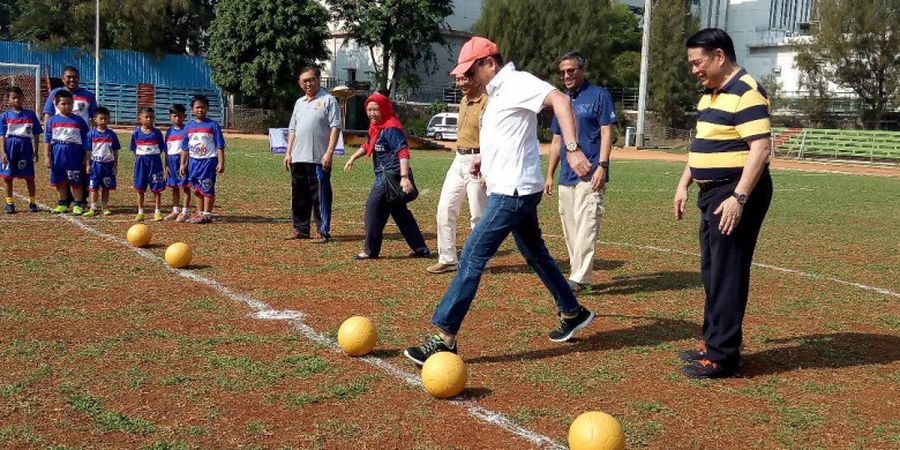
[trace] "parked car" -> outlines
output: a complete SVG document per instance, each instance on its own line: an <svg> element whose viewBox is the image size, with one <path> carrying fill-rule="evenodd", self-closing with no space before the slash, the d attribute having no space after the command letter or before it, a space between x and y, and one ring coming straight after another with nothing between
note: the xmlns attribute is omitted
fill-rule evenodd
<svg viewBox="0 0 900 450"><path fill-rule="evenodd" d="M426 132L426 136L438 140L457 140L458 113L439 113L432 117L428 124Z"/></svg>

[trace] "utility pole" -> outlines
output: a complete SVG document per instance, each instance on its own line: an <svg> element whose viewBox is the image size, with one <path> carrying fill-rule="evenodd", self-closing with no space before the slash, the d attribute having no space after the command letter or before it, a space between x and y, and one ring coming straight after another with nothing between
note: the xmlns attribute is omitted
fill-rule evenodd
<svg viewBox="0 0 900 450"><path fill-rule="evenodd" d="M96 0L95 5L95 13L96 11L95 20L95 89L94 93L96 98L97 104L100 104L100 30L100 0Z"/></svg>
<svg viewBox="0 0 900 450"><path fill-rule="evenodd" d="M644 0L643 28L639 90L638 109L638 115L636 131L636 146L641 148L644 144L646 108L648 84L650 33L651 11L651 6L652 0Z"/></svg>

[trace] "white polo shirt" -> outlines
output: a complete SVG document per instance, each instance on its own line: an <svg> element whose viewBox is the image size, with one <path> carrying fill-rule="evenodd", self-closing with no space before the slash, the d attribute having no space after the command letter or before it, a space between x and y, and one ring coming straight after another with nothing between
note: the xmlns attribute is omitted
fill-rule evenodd
<svg viewBox="0 0 900 450"><path fill-rule="evenodd" d="M555 87L528 73L515 70L515 65L511 62L503 67L485 87L489 98L483 114L480 132L481 160L481 170L485 179L488 194L518 195L529 195L543 191L544 182L537 131L537 114L543 107L544 100Z"/></svg>

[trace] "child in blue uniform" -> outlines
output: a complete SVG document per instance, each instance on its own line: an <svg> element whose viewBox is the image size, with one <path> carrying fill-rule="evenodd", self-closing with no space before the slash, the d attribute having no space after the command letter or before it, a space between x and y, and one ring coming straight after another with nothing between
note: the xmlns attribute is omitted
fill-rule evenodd
<svg viewBox="0 0 900 450"><path fill-rule="evenodd" d="M180 175L181 157L181 150L185 135L184 121L186 114L186 107L181 104L175 104L169 109L171 124L166 133L167 154L165 168L167 185L172 191L172 212L165 217L165 221L187 222L190 218L189 212L191 199L191 192L190 183L187 178ZM180 196L184 194L183 204Z"/></svg>
<svg viewBox="0 0 900 450"><path fill-rule="evenodd" d="M88 188L90 192L91 209L84 214L85 217L93 217L100 213L97 202L97 191L100 190L102 212L105 217L111 215L111 211L108 207L110 191L115 190L117 184L116 179L119 151L121 147L116 133L108 128L109 110L104 107L99 107L96 112L94 120L97 126L88 133L88 141L91 147L91 163L88 169Z"/></svg>
<svg viewBox="0 0 900 450"><path fill-rule="evenodd" d="M183 177L186 174L198 199L199 214L190 219L190 223L200 224L212 222L212 211L215 199L215 191L216 175L224 172L224 152L225 144L223 135L219 124L215 121L206 117L209 106L209 100L204 95L196 95L192 100L192 111L195 118L186 125L185 130L186 135L182 145L181 173Z"/></svg>
<svg viewBox="0 0 900 450"><path fill-rule="evenodd" d="M154 127L155 116L153 108L145 107L140 110L139 118L141 126L136 128L132 135L130 147L131 151L135 153L134 174L134 189L138 195L136 221L144 220L144 213L145 191L149 188L154 195L154 204L155 208L154 221L160 221L164 219L161 210L161 192L165 190L165 180L161 157L162 150L166 147L162 132Z"/></svg>
<svg viewBox="0 0 900 450"><path fill-rule="evenodd" d="M55 93L55 104L60 113L50 117L45 125L46 156L47 166L50 171L50 183L56 190L58 194L58 206L51 211L58 214L67 212L67 188L71 187L73 195L77 199L83 198L83 190L85 182L85 165L90 155L90 148L87 138L89 130L87 123L80 117L73 113L73 95L67 91L62 90ZM84 212L82 200L75 200L71 214L80 215Z"/></svg>
<svg viewBox="0 0 900 450"><path fill-rule="evenodd" d="M23 108L24 94L20 87L9 87L6 92L6 100L10 108L0 116L0 178L4 179L5 184L6 202L5 212L9 214L15 213L15 208L13 194L13 179L18 178L25 180L29 199L29 210L36 213L38 209L35 200L34 165L38 162L38 154L37 150L38 137L42 132L41 124L34 112Z"/></svg>

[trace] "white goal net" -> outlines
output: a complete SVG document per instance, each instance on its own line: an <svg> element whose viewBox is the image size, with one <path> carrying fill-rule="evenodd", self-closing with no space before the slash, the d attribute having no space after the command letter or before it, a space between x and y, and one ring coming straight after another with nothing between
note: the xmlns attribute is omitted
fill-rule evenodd
<svg viewBox="0 0 900 450"><path fill-rule="evenodd" d="M0 107L0 112L7 109L5 92L8 87L16 86L22 89L25 95L25 104L27 108L34 110L39 118L41 115L40 67L37 65L17 64L0 62L0 96L2 99Z"/></svg>

